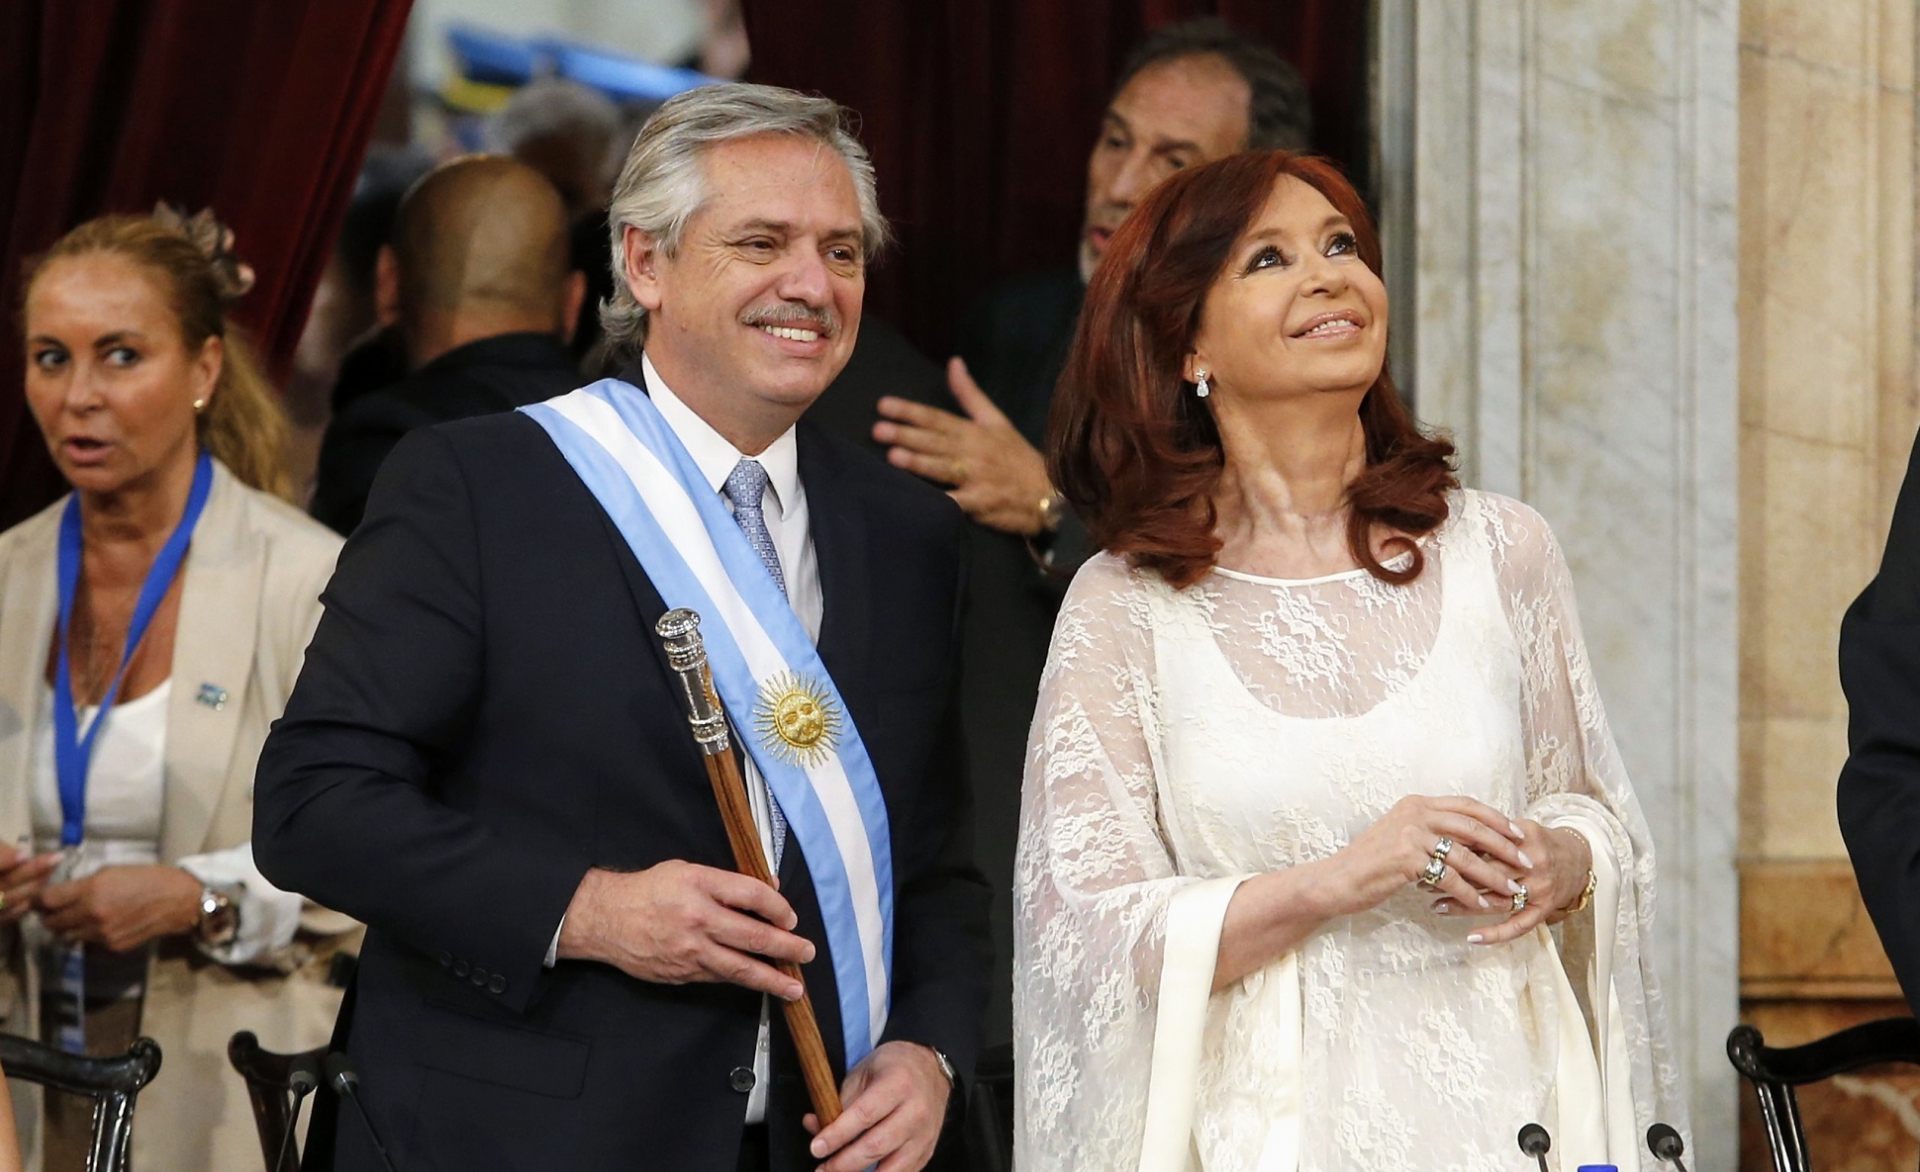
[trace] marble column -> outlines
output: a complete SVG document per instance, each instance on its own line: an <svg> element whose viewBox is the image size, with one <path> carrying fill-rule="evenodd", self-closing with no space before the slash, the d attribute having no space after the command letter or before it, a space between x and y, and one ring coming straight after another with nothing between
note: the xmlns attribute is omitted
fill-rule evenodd
<svg viewBox="0 0 1920 1172"><path fill-rule="evenodd" d="M1423 0L1400 10L1413 36L1413 208L1414 304L1399 315L1414 328L1412 383L1421 416L1455 434L1468 484L1525 499L1553 523L1576 578L1585 633L1615 734L1653 827L1660 862L1659 959L1695 1128L1694 1168L1731 1170L1736 1162L1735 1079L1723 1049L1737 1012L1737 413L1736 242L1738 51L1735 0Z"/></svg>

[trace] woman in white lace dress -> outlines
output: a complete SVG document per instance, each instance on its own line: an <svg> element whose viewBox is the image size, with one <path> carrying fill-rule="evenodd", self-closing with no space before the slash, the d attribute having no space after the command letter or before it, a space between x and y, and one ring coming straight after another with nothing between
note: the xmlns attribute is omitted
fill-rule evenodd
<svg viewBox="0 0 1920 1172"><path fill-rule="evenodd" d="M1055 478L1104 550L1075 580L1057 626L1028 751L1017 883L1015 1036L1020 1080L1017 1161L1021 1169L1297 1170L1530 1168L1515 1133L1537 1120L1555 1137L1550 1163L1656 1168L1640 1139L1655 1119L1686 1126L1649 947L1654 878L1651 838L1608 731L1579 632L1567 567L1545 522L1522 503L1457 487L1448 443L1417 431L1385 374L1387 311L1376 238L1354 190L1326 163L1281 153L1244 154L1173 176L1131 215L1095 276L1053 417Z"/></svg>

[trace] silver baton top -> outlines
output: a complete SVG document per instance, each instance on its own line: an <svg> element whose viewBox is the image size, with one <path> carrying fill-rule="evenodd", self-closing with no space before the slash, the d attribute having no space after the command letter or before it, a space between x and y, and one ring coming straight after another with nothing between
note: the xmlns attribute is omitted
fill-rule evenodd
<svg viewBox="0 0 1920 1172"><path fill-rule="evenodd" d="M702 752L709 756L727 753L731 748L726 716L713 687L704 641L699 631L700 615L691 609L678 608L665 613L656 625L656 632L668 655L669 663L679 679L686 702L689 723Z"/></svg>

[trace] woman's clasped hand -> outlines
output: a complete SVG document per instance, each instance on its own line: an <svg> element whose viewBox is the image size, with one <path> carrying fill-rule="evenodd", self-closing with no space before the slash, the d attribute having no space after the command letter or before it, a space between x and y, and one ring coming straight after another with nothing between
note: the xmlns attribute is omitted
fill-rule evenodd
<svg viewBox="0 0 1920 1172"><path fill-rule="evenodd" d="M1528 820L1515 820L1488 805L1466 797L1405 796L1330 859L1346 897L1338 912L1348 915L1376 907L1414 883L1439 896L1430 907L1435 914L1499 918L1467 936L1470 943L1492 945L1514 940L1542 924L1556 922L1582 897L1591 860L1590 850L1581 835Z"/></svg>

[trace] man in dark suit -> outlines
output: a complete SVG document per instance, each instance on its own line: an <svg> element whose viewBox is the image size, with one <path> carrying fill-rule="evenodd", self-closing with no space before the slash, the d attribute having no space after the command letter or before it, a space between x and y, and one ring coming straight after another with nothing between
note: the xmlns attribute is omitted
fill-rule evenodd
<svg viewBox="0 0 1920 1172"><path fill-rule="evenodd" d="M346 546L300 681L261 758L254 849L266 875L365 921L370 930L337 1040L353 1058L371 1121L401 1170L658 1167L680 1170L922 1168L974 1062L985 990L985 885L969 858L971 816L957 729L956 648L963 578L962 515L943 495L797 419L845 364L859 325L865 260L885 235L866 158L833 103L766 87L714 85L670 101L637 139L612 204L627 279L604 315L609 338L646 347L622 385L601 385L536 408L421 430L404 439L377 480L363 524ZM890 882L840 901L854 864L808 837L807 811L768 783L780 774L737 704L748 792L779 889L739 875L671 673L652 631L675 581L644 569L689 548L632 541L633 510L615 507L543 419L596 393L656 414L682 453L685 499L708 511L705 534L734 543L778 608L752 612L769 627L804 628L870 761L884 808ZM824 1130L812 1124L793 1044L771 1000L800 994L772 961L800 962L846 1109ZM891 897L891 952L869 1054L848 1054L868 1027L843 1010L842 965L879 954L840 951L849 914L882 916ZM341 1169L379 1168L368 1129L346 1108L331 1131Z"/></svg>
<svg viewBox="0 0 1920 1172"><path fill-rule="evenodd" d="M568 345L585 294L584 276L569 269L567 216L559 194L537 171L506 157L471 156L443 164L417 182L400 204L389 245L378 254L376 285L381 317L397 324L412 374L392 386L358 396L339 410L323 437L311 513L344 536L358 525L377 471L399 440L414 428L519 407L563 393L580 383Z"/></svg>
<svg viewBox="0 0 1920 1172"><path fill-rule="evenodd" d="M1900 491L1879 573L1850 607L1843 620L1839 648L1841 682L1849 703L1849 756L1838 781L1838 814L1862 896L1909 1002L1920 1008L1920 445L1916 448Z"/></svg>

